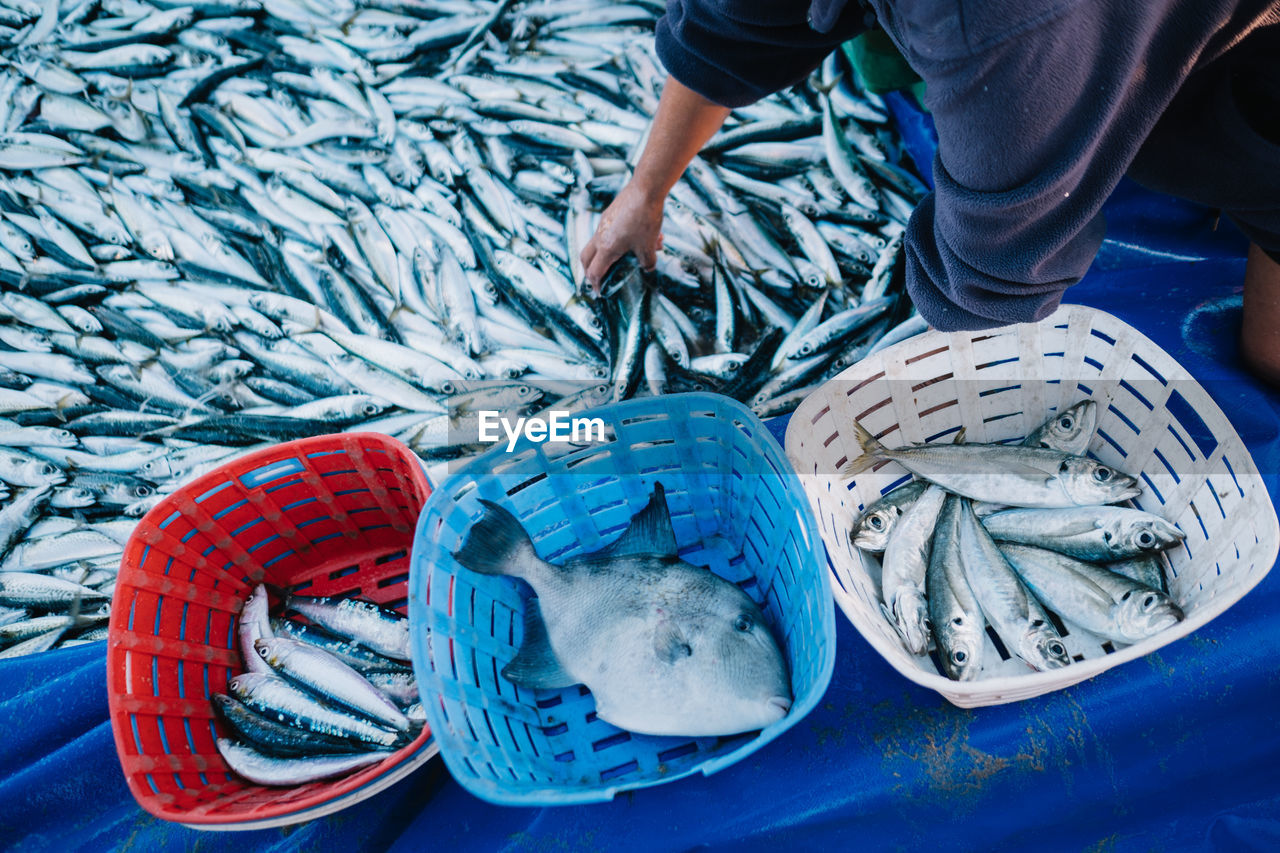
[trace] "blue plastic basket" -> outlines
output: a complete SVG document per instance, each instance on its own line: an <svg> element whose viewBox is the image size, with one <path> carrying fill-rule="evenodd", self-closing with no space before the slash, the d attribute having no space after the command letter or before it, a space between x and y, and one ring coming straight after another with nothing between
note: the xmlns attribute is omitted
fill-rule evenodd
<svg viewBox="0 0 1280 853"><path fill-rule="evenodd" d="M707 775L735 763L780 735L814 708L831 678L835 652L834 614L823 547L798 480L774 438L748 409L728 398L704 393L632 400L585 413L607 424L606 441L584 445L519 443L510 454L500 445L463 468L432 495L420 516L411 559L410 604L414 665L430 725L452 775L473 794L495 803L539 806L608 801L618 792L668 782L700 771ZM661 737L631 734L596 718L594 699L584 686L538 691L517 687L498 674L521 645L527 586L511 578L482 576L461 568L451 556L482 511L481 497L500 503L520 518L542 557L555 563L598 548L617 538L647 501L655 481L664 484L681 558L735 582L760 605L788 660L795 703L786 717L758 732L722 738Z"/></svg>

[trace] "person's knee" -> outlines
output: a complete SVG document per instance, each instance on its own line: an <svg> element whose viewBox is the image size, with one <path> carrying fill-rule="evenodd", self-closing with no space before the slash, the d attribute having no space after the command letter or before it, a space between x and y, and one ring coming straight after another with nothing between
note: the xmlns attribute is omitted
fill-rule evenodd
<svg viewBox="0 0 1280 853"><path fill-rule="evenodd" d="M1252 371L1261 379L1269 384L1280 387L1280 261L1253 243L1250 247L1244 282L1243 316L1241 338L1241 355Z"/></svg>

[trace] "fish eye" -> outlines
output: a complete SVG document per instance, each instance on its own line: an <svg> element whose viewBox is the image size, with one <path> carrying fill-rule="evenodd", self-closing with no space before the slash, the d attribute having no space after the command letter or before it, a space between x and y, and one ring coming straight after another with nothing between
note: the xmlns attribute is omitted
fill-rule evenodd
<svg viewBox="0 0 1280 853"><path fill-rule="evenodd" d="M265 659L268 655L268 650L264 647L258 647L257 650L260 656Z"/></svg>
<svg viewBox="0 0 1280 853"><path fill-rule="evenodd" d="M152 489L148 486L142 485L134 487L134 494L138 497L147 497L152 493Z"/></svg>
<svg viewBox="0 0 1280 853"><path fill-rule="evenodd" d="M1154 595L1148 594L1143 600L1143 608L1149 608L1155 603L1156 599Z"/></svg>
<svg viewBox="0 0 1280 853"><path fill-rule="evenodd" d="M964 620L962 616L955 616L952 621L954 625L961 626L964 624Z"/></svg>
<svg viewBox="0 0 1280 853"><path fill-rule="evenodd" d="M1137 543L1141 546L1146 547L1150 547L1156 543L1154 537L1149 531L1142 531L1137 538Z"/></svg>
<svg viewBox="0 0 1280 853"><path fill-rule="evenodd" d="M752 621L747 615L739 615L734 622L734 627L738 632L745 633L749 632L752 628Z"/></svg>
<svg viewBox="0 0 1280 853"><path fill-rule="evenodd" d="M967 660L967 654L962 650L957 650L952 653L952 661L956 664L964 664Z"/></svg>
<svg viewBox="0 0 1280 853"><path fill-rule="evenodd" d="M1050 653L1055 656L1063 656L1066 652L1065 647L1059 642L1054 641L1047 647Z"/></svg>
<svg viewBox="0 0 1280 853"><path fill-rule="evenodd" d="M1114 472L1109 468L1105 466L1098 466L1093 473L1093 478L1100 483L1105 483L1111 480Z"/></svg>
<svg viewBox="0 0 1280 853"><path fill-rule="evenodd" d="M883 518L877 515L873 515L868 521L868 525L874 530L879 531L884 528L885 522Z"/></svg>
<svg viewBox="0 0 1280 853"><path fill-rule="evenodd" d="M1069 415L1064 415L1059 420L1059 425L1064 429L1069 430L1073 428L1074 424L1073 418Z"/></svg>

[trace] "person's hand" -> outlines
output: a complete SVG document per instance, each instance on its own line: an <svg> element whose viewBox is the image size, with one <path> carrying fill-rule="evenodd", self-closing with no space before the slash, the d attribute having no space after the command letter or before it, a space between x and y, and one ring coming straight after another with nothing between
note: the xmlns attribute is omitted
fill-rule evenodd
<svg viewBox="0 0 1280 853"><path fill-rule="evenodd" d="M611 266L627 252L634 253L643 269L650 272L656 265L656 254L662 243L661 231L664 201L662 197L654 197L641 190L633 181L626 184L602 215L596 231L580 255L587 283L591 286L593 296L599 296L600 283Z"/></svg>

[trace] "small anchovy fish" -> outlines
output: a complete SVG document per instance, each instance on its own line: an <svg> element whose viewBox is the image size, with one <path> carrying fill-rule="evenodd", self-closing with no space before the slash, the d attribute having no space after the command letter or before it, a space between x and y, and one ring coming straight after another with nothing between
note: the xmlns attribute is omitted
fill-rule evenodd
<svg viewBox="0 0 1280 853"><path fill-rule="evenodd" d="M409 645L409 627L407 617L369 602L353 599L329 599L290 595L286 602L286 608L303 615L316 624L333 633L346 637L375 652L402 661L411 661Z"/></svg>
<svg viewBox="0 0 1280 853"><path fill-rule="evenodd" d="M246 673L232 677L227 683L232 695L251 709L274 720L326 735L348 738L387 748L398 746L401 742L401 734L326 704L317 697L274 674Z"/></svg>
<svg viewBox="0 0 1280 853"><path fill-rule="evenodd" d="M1053 509L1009 509L983 517L983 525L995 540L1049 549L1082 560L1097 562L1111 562L1165 550L1177 546L1186 535L1174 525L1162 518L1136 509L1121 507L1080 507Z"/></svg>
<svg viewBox="0 0 1280 853"><path fill-rule="evenodd" d="M314 755L318 753L364 753L369 751L368 745L349 739L306 730L279 722L256 712L233 697L219 693L213 695L214 705L223 721L241 738L262 751L274 756L283 757Z"/></svg>
<svg viewBox="0 0 1280 853"><path fill-rule="evenodd" d="M983 613L1009 651L1037 670L1060 669L1070 664L1071 660L1060 635L1035 597L1020 579L995 543L981 526L967 500L961 500L958 512L958 535L964 575Z"/></svg>
<svg viewBox="0 0 1280 853"><path fill-rule="evenodd" d="M367 677L380 672L412 673L407 662L391 659L369 649L357 642L327 631L315 625L307 625L294 620L273 618L270 623L271 629L276 636L286 637L313 645L326 651Z"/></svg>
<svg viewBox="0 0 1280 853"><path fill-rule="evenodd" d="M315 755L307 757L278 758L266 755L252 748L226 738L217 738L216 745L219 753L234 772L254 783L270 786L295 786L347 774L354 770L373 765L385 759L389 753L374 752L349 755Z"/></svg>
<svg viewBox="0 0 1280 853"><path fill-rule="evenodd" d="M1165 594L1104 568L1051 551L1024 545L1006 544L1000 548L1021 578L1044 603L1064 618L1099 636L1125 643L1134 643L1152 636L1182 620L1184 612Z"/></svg>
<svg viewBox="0 0 1280 853"><path fill-rule="evenodd" d="M93 589L47 575L13 570L0 571L0 605L64 610L79 602L97 603L109 597Z"/></svg>
<svg viewBox="0 0 1280 853"><path fill-rule="evenodd" d="M257 654L277 673L335 704L374 720L379 724L404 732L409 731L410 724L399 709L357 672L332 655L319 648L288 638L260 638L253 644Z"/></svg>
<svg viewBox="0 0 1280 853"><path fill-rule="evenodd" d="M412 672L397 671L370 672L364 676L374 687L397 704L407 715L407 710L419 701L420 696L415 677Z"/></svg>

